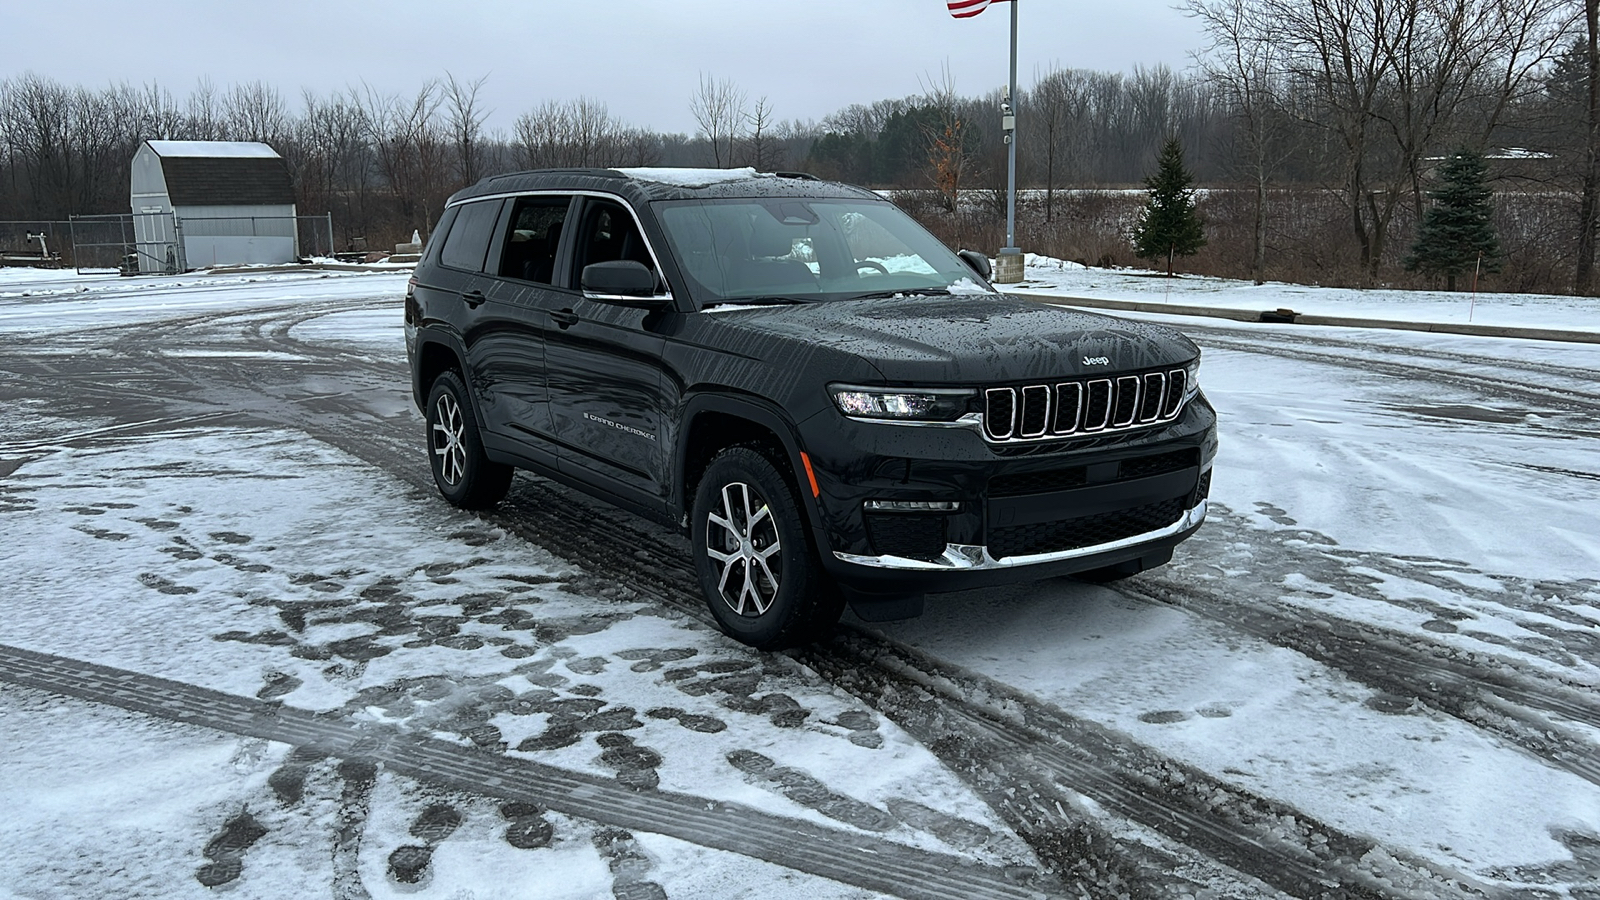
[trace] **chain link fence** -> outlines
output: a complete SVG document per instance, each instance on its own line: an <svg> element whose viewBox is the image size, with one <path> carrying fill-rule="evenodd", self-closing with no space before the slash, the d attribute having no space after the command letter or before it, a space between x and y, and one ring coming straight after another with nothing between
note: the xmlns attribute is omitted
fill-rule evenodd
<svg viewBox="0 0 1600 900"><path fill-rule="evenodd" d="M182 216L171 212L72 216L67 222L0 222L0 252L5 252L5 264L51 264L72 266L81 273L114 271L123 274L170 274L213 266L283 262L310 257L331 257L334 251L331 216ZM24 240L42 233L53 257L31 261ZM33 240L33 256L37 256L38 240Z"/></svg>

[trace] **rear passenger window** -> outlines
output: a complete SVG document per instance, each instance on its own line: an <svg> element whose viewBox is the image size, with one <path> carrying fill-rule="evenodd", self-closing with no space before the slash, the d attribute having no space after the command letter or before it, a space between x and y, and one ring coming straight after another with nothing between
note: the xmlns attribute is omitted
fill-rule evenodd
<svg viewBox="0 0 1600 900"><path fill-rule="evenodd" d="M490 238L502 204L499 200L470 203L462 205L446 237L440 257L441 264L448 267L478 272L483 270Z"/></svg>
<svg viewBox="0 0 1600 900"><path fill-rule="evenodd" d="M557 252L571 198L562 196L537 196L516 199L510 219L510 227L501 257L499 276L552 285Z"/></svg>

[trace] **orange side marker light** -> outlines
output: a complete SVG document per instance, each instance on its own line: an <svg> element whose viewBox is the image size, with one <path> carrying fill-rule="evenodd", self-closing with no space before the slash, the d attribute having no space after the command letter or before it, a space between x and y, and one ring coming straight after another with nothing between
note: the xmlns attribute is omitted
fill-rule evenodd
<svg viewBox="0 0 1600 900"><path fill-rule="evenodd" d="M809 456L806 452L802 451L800 454L811 489L814 499L820 495L820 490L812 466Z"/></svg>

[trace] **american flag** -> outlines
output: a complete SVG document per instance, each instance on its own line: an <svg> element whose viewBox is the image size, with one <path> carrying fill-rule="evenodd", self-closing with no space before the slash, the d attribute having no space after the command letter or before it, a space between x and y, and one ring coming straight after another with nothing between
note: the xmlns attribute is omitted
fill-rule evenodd
<svg viewBox="0 0 1600 900"><path fill-rule="evenodd" d="M952 16L956 18L967 18L976 16L981 13L993 2L1014 2L1014 0L947 0L947 5Z"/></svg>

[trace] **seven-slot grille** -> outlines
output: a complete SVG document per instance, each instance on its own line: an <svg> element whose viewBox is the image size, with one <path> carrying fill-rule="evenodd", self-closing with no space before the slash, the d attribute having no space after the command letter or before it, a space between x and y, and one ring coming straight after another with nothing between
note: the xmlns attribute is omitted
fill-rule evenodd
<svg viewBox="0 0 1600 900"><path fill-rule="evenodd" d="M1167 422L1177 417L1182 407L1186 385L1186 371L1180 368L1115 377L986 389L985 395L984 433L989 440L1000 442L1035 440L1117 431Z"/></svg>

